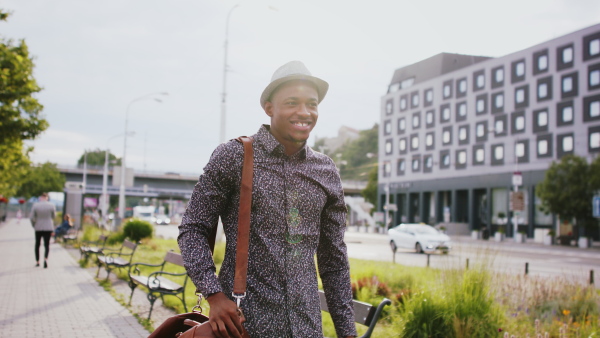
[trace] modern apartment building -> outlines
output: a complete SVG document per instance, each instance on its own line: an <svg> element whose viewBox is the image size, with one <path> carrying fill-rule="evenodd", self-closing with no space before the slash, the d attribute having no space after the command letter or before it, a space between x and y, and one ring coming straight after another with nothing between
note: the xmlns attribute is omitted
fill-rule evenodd
<svg viewBox="0 0 600 338"><path fill-rule="evenodd" d="M526 231L531 238L536 229L551 228L557 216L544 214L537 206L541 203L535 195L536 184L543 180L545 171L553 161L557 161L566 154L574 154L591 159L600 153L600 24L498 58L442 53L395 71L387 92L381 99L381 118L379 138L379 156L380 162L379 183L380 209L391 203L391 225L403 222L424 222L436 224L443 222L466 223L470 230L486 227L493 232L501 225L505 226L508 235L512 235L517 222L519 231ZM517 187L523 203L522 210L511 215L510 192L515 190L513 179L514 173L520 173L522 183Z"/></svg>

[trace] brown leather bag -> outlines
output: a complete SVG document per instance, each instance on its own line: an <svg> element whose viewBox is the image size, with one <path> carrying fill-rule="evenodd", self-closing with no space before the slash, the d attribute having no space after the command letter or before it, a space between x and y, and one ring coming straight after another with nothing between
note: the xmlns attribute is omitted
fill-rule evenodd
<svg viewBox="0 0 600 338"><path fill-rule="evenodd" d="M253 150L252 146L253 138L243 136L236 139L244 144L244 157L240 193L240 202L238 216L238 234L236 246L236 266L234 280L234 295L238 300L238 306L246 291L246 281L248 262L248 255L250 220L253 174ZM148 338L215 338L207 316L203 314L200 306L201 296L198 292L198 303L191 312L176 315L169 318L159 326L150 334ZM214 231L209 238L209 244L213 252L215 240L216 231ZM241 310L238 308L242 323L245 321ZM243 332L243 338L250 338L245 329Z"/></svg>

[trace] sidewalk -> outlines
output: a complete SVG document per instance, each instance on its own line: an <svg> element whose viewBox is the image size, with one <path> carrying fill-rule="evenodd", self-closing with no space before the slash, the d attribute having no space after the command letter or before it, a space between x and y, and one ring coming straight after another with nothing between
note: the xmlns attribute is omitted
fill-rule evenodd
<svg viewBox="0 0 600 338"><path fill-rule="evenodd" d="M19 225L14 218L0 225L0 257L3 257L0 269L0 337L45 337L49 338L72 337L147 337L149 334L129 311L122 306L107 292L103 289L85 269L81 269L77 263L60 244L51 244L49 259L49 268L35 267L34 244L35 240L34 232L28 219L22 219ZM43 257L43 243L40 248L40 256Z"/></svg>

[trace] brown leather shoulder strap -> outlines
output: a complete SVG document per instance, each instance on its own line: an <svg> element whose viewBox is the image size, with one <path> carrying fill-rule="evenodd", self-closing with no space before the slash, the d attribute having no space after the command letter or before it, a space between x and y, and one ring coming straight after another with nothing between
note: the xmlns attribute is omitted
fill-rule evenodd
<svg viewBox="0 0 600 338"><path fill-rule="evenodd" d="M253 173L253 149L252 145L253 139L249 137L242 136L237 139L243 143L244 149L244 157L241 180L240 195L238 218L238 229L236 255L236 263L233 292L238 295L244 295L246 291L246 286L248 262L248 255L250 227L250 220L252 197Z"/></svg>

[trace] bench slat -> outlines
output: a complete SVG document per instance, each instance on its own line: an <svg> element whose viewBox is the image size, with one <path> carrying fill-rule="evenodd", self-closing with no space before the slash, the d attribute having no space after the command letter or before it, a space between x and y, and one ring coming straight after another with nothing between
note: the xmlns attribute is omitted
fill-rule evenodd
<svg viewBox="0 0 600 338"><path fill-rule="evenodd" d="M181 291L182 286L166 278L160 276L158 277L153 277L150 279L146 276L138 276L132 275L131 280L135 283L146 286L153 290L165 290L174 292Z"/></svg>
<svg viewBox="0 0 600 338"><path fill-rule="evenodd" d="M176 253L169 251L166 255L164 261L180 266L184 266L183 258L182 258L181 254Z"/></svg>
<svg viewBox="0 0 600 338"><path fill-rule="evenodd" d="M366 326L369 326L373 317L374 311L375 313L376 308L370 304L354 300L353 301L354 310L355 316L355 322L359 323ZM325 295L323 291L319 291L321 310L324 311L329 312L326 301Z"/></svg>

